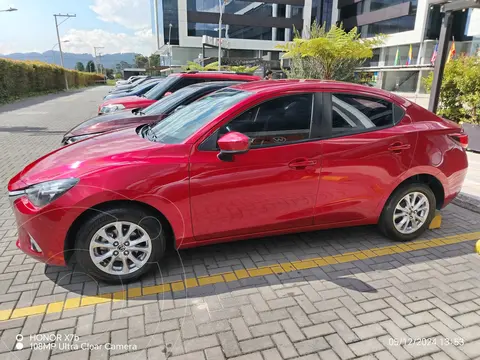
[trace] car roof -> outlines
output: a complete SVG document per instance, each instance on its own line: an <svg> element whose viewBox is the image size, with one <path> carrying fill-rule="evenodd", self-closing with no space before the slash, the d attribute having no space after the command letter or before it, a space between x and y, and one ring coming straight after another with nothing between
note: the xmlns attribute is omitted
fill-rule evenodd
<svg viewBox="0 0 480 360"><path fill-rule="evenodd" d="M363 85L351 83L328 80L300 79L282 79L280 80L266 80L250 82L244 82L232 87L236 89L261 94L276 93L280 91L296 90L315 91L323 90L336 91L350 91L361 92L382 97L386 97L401 103L406 102L402 97L381 89Z"/></svg>
<svg viewBox="0 0 480 360"><path fill-rule="evenodd" d="M187 86L190 88L200 88L219 87L224 87L233 86L238 84L242 84L244 82L238 81L212 81L210 82L198 83Z"/></svg>
<svg viewBox="0 0 480 360"><path fill-rule="evenodd" d="M208 79L243 80L249 80L249 81L262 79L258 76L242 73L217 72L213 71L195 72L194 70L193 72L177 73L169 75L170 76L182 77L187 78L197 78Z"/></svg>

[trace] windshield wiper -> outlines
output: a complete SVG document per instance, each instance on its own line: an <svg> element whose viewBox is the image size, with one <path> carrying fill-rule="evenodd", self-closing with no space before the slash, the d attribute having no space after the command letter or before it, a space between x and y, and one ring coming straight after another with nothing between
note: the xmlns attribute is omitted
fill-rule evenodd
<svg viewBox="0 0 480 360"><path fill-rule="evenodd" d="M136 114L138 114L142 116L146 115L146 113L141 110L138 110Z"/></svg>

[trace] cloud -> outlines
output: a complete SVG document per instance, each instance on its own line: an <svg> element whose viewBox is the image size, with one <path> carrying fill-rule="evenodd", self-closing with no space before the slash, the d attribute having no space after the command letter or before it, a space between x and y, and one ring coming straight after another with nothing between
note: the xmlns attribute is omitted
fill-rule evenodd
<svg viewBox="0 0 480 360"><path fill-rule="evenodd" d="M150 0L94 0L94 4L90 5L90 9L95 12L100 20L121 25L129 29L138 30L142 30L147 28L151 28L150 13Z"/></svg>
<svg viewBox="0 0 480 360"><path fill-rule="evenodd" d="M112 33L101 29L87 30L71 29L62 37L62 41L69 40L69 42L62 44L62 49L67 52L78 53L94 53L93 47L103 46L104 48L98 51L105 54L110 53L135 52L149 55L154 51L154 39L150 30L139 30L134 32L134 36L123 33Z"/></svg>

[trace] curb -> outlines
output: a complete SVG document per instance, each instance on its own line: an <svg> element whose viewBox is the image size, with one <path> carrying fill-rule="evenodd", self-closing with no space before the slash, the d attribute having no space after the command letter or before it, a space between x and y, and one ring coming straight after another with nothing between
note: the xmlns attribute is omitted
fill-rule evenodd
<svg viewBox="0 0 480 360"><path fill-rule="evenodd" d="M457 195L457 197L451 202L454 204L461 207L472 211L478 213L480 213L480 197L473 195L462 193L461 193Z"/></svg>

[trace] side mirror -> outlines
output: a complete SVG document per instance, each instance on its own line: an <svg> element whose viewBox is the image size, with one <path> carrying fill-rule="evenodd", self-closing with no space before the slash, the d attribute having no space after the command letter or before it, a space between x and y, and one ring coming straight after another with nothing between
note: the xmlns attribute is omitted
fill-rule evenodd
<svg viewBox="0 0 480 360"><path fill-rule="evenodd" d="M245 153L249 151L250 145L250 138L243 134L238 132L229 132L221 137L218 141L218 145L220 149L220 153L218 154L218 158L223 161L233 161L233 155Z"/></svg>

